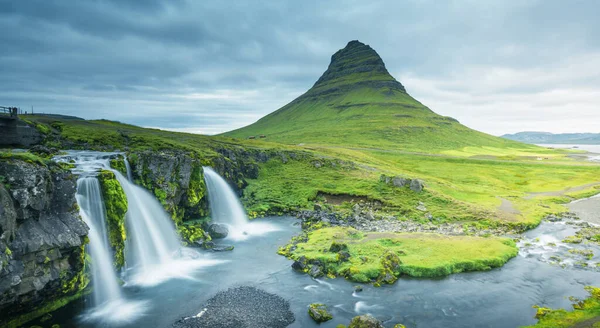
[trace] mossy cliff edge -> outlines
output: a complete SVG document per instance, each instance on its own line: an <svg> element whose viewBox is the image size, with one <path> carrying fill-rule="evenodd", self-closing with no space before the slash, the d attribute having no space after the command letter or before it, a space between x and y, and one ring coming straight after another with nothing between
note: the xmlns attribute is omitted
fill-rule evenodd
<svg viewBox="0 0 600 328"><path fill-rule="evenodd" d="M11 156L4 154L0 160L0 314L0 326L16 327L45 313L55 310L81 295L88 284L89 279L85 272L85 255L84 246L87 242L88 226L81 220L75 198L76 186L76 177L60 165L28 153L25 155Z"/></svg>
<svg viewBox="0 0 600 328"><path fill-rule="evenodd" d="M109 241L114 253L114 265L116 269L121 269L125 263L124 251L127 235L125 225L125 219L128 207L127 198L122 188L115 175L112 171L102 170L98 175L102 194L106 212L107 225L109 234Z"/></svg>

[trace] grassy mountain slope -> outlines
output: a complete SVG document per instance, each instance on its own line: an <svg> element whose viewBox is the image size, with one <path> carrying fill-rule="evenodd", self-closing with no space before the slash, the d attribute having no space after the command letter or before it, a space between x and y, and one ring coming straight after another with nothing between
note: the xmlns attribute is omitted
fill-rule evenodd
<svg viewBox="0 0 600 328"><path fill-rule="evenodd" d="M467 147L480 147L528 149L533 147L479 132L468 128L452 118L438 115L409 95L403 86L389 74L383 61L373 49L357 41L351 41L346 47L334 54L327 70L307 92L280 109L264 117L252 125L226 133L225 135L243 139L253 136L265 135L267 140L291 144L337 145L348 147L364 147L433 152L460 149Z"/></svg>

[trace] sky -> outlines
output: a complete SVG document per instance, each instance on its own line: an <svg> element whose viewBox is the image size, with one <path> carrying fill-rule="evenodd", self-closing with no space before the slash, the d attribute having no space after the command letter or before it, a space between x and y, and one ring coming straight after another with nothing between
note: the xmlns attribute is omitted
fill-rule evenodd
<svg viewBox="0 0 600 328"><path fill-rule="evenodd" d="M19 106L24 110L72 115L90 119L104 118L147 127L206 134L216 134L244 126L281 107L309 89L328 66L331 55L351 40L359 40L373 47L383 59L390 73L406 87L408 93L439 114L454 117L469 127L496 135L521 131L578 132L600 132L600 19L600 1L470 0L443 1L429 0L379 1L238 1L146 0L78 1L40 0L20 1L0 0L0 106Z"/></svg>

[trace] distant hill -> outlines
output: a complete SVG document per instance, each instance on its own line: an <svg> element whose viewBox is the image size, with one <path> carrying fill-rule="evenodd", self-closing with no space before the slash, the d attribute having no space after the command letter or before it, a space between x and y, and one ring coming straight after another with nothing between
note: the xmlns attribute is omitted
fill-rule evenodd
<svg viewBox="0 0 600 328"><path fill-rule="evenodd" d="M350 146L435 152L472 146L479 147L483 146L503 148L508 147L524 148L528 146L473 130L461 124L454 118L438 115L408 94L404 86L389 74L381 57L370 47L358 41L352 41L332 56L329 67L308 91L285 106L250 125L224 134L235 138L249 138L264 135L266 140L292 144L303 143L317 145Z"/></svg>
<svg viewBox="0 0 600 328"><path fill-rule="evenodd" d="M555 134L547 132L520 132L513 134L506 134L501 137L504 138L516 141L533 144L600 144L600 133L573 133Z"/></svg>

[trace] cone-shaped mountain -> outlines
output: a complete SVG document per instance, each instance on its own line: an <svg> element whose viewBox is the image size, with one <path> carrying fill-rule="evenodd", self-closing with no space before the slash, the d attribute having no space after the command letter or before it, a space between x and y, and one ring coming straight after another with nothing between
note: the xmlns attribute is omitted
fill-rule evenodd
<svg viewBox="0 0 600 328"><path fill-rule="evenodd" d="M380 148L432 152L474 146L504 147L513 145L518 148L521 144L482 133L468 128L452 118L438 115L409 95L402 84L389 74L381 57L369 46L357 41L351 41L345 47L334 54L328 68L312 87L305 93L280 109L243 128L224 133L228 136L242 138L265 136L265 140L293 144L303 143L308 144Z"/></svg>

